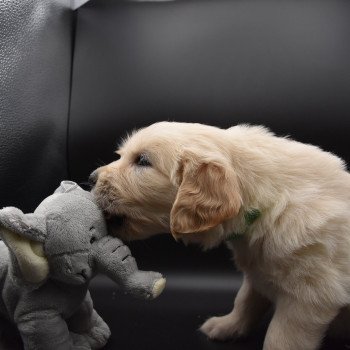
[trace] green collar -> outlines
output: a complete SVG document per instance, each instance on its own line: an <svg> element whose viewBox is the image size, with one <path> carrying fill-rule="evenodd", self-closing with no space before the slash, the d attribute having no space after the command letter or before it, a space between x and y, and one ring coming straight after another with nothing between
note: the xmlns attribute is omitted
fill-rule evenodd
<svg viewBox="0 0 350 350"><path fill-rule="evenodd" d="M261 215L261 211L255 208L253 208L248 210L244 213L244 218L246 227L244 231L240 233L236 233L234 232L227 237L226 240L227 241L233 241L242 238L244 234L250 225L251 226Z"/></svg>

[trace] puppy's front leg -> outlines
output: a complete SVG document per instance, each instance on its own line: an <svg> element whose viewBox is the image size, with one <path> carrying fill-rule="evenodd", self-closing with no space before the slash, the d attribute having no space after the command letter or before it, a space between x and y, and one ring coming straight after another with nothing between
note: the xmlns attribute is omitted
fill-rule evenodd
<svg viewBox="0 0 350 350"><path fill-rule="evenodd" d="M246 335L262 317L267 310L270 304L270 302L255 290L249 281L245 276L241 287L236 297L233 310L227 315L219 317L213 317L207 320L199 329L211 339L218 340L226 340L232 338L237 338Z"/></svg>
<svg viewBox="0 0 350 350"><path fill-rule="evenodd" d="M322 341L325 332L328 326L337 314L340 307L328 305L317 305L299 301L294 298L285 296L277 301L275 313L269 327L265 338L263 350L314 350L318 349Z"/></svg>

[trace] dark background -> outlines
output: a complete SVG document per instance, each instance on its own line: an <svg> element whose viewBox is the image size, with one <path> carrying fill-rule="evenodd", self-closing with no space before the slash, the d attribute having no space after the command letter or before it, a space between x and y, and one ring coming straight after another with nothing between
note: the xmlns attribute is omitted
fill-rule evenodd
<svg viewBox="0 0 350 350"><path fill-rule="evenodd" d="M62 179L71 179L83 184L94 168L113 159L116 145L127 132L160 120L192 121L227 127L240 123L264 124L280 135L289 135L300 141L319 145L349 161L350 103L350 4L347 0L317 1L207 0L164 2L133 2L109 0L91 1L74 13L69 8L69 1L10 0L0 4L0 206L17 206L26 212L33 211L40 201L54 190ZM211 343L195 330L209 316L229 312L241 280L240 274L235 271L229 253L224 247L205 253L194 247L186 247L164 235L146 241L131 243L130 247L141 268L159 270L167 276L168 287L160 298L150 303L130 299L122 294L115 285L103 278L94 279L91 289L97 309L111 327L113 334L107 349L123 348L132 349L147 348L262 349L266 321L251 338L234 343ZM14 331L3 328L0 346L13 350L20 347ZM348 344L327 339L324 349L344 349Z"/></svg>

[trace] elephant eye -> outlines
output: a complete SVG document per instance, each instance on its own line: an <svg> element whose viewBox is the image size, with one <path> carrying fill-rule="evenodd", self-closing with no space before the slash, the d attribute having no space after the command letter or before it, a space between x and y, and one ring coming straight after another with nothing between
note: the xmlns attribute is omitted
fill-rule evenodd
<svg viewBox="0 0 350 350"><path fill-rule="evenodd" d="M96 237L94 236L92 236L90 240L91 245L92 244L96 241Z"/></svg>

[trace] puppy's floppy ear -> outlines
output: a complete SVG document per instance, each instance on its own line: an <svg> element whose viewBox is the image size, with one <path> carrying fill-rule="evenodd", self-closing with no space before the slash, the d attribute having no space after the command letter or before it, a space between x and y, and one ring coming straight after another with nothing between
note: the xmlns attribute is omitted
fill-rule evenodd
<svg viewBox="0 0 350 350"><path fill-rule="evenodd" d="M229 163L223 156L212 154L200 155L199 152L185 151L178 168L175 176L179 184L177 195L170 214L170 223L171 233L175 238L182 234L200 232L208 230L216 226L224 221L237 215L241 206L241 198L239 185L237 177L232 167Z"/></svg>

